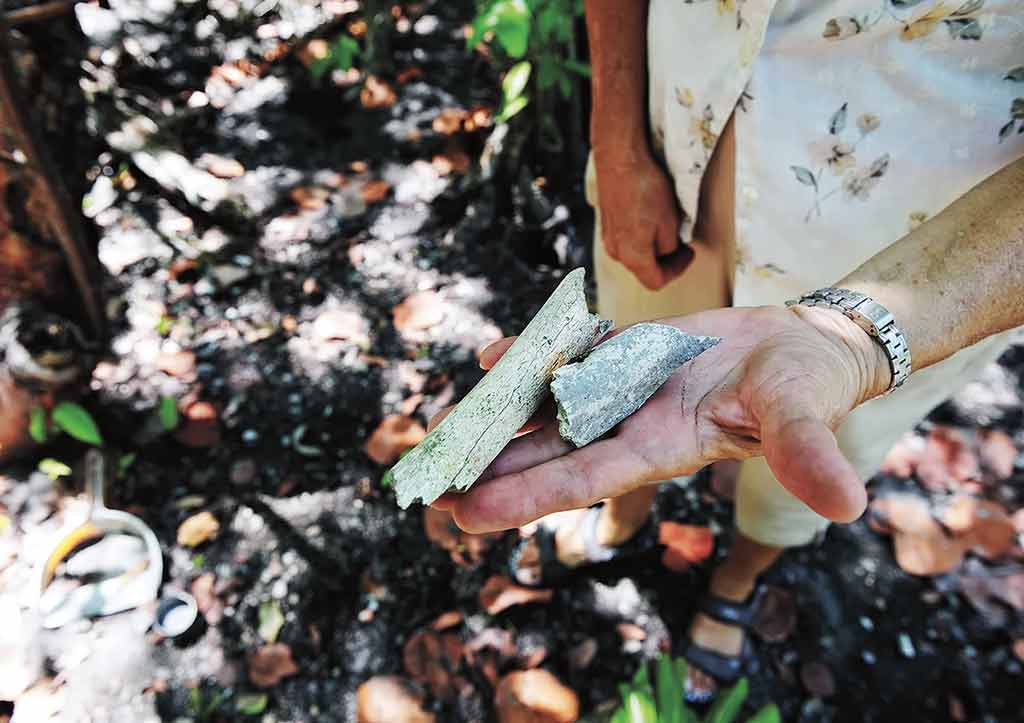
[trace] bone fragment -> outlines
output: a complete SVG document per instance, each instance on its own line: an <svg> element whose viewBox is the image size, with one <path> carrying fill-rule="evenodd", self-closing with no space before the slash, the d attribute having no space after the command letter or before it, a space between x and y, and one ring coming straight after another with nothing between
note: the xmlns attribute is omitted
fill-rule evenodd
<svg viewBox="0 0 1024 723"><path fill-rule="evenodd" d="M641 322L599 345L582 361L563 366L556 371L551 386L557 405L560 436L580 448L600 437L637 410L664 384L678 367L718 343L718 337L694 336L667 325Z"/></svg>
<svg viewBox="0 0 1024 723"><path fill-rule="evenodd" d="M399 506L405 508L418 498L428 505L449 489L464 491L470 487L526 421L535 413L548 393L548 386L556 369L581 357L610 326L588 311L584 291L584 270L577 269L569 273L519 337L491 370L432 432L393 467L392 478Z"/></svg>

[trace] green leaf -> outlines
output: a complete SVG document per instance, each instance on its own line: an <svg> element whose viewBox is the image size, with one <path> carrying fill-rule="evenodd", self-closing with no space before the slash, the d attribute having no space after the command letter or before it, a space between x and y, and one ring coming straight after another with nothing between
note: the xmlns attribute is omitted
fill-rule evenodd
<svg viewBox="0 0 1024 723"><path fill-rule="evenodd" d="M626 699L626 707L629 723L659 723L658 711L655 706L654 701L650 694L646 691L638 690L634 689Z"/></svg>
<svg viewBox="0 0 1024 723"><path fill-rule="evenodd" d="M39 443L45 443L47 439L47 430L46 411L41 407L36 406L31 408L30 412L29 431L31 438Z"/></svg>
<svg viewBox="0 0 1024 723"><path fill-rule="evenodd" d="M119 476L124 474L136 461L137 457L136 453L128 453L121 456L118 461L118 472Z"/></svg>
<svg viewBox="0 0 1024 723"><path fill-rule="evenodd" d="M529 81L532 70L532 64L527 61L522 61L511 67L505 75L502 81L502 91L505 102L508 103L520 97L525 90Z"/></svg>
<svg viewBox="0 0 1024 723"><path fill-rule="evenodd" d="M618 707L611 716L609 723L630 723L628 712L623 704Z"/></svg>
<svg viewBox="0 0 1024 723"><path fill-rule="evenodd" d="M524 97L520 97L503 107L501 111L496 118L496 123L502 123L506 122L523 110L529 103L528 99Z"/></svg>
<svg viewBox="0 0 1024 723"><path fill-rule="evenodd" d="M267 706L268 698L268 694L243 694L238 697L236 701L236 711L245 715L257 715L263 712Z"/></svg>
<svg viewBox="0 0 1024 723"><path fill-rule="evenodd" d="M748 694L749 689L748 680L744 676L733 686L719 695L703 723L732 723L738 714Z"/></svg>
<svg viewBox="0 0 1024 723"><path fill-rule="evenodd" d="M259 621L258 632L261 638L268 643L274 643L285 621L279 605L276 601L266 601L261 604L259 610Z"/></svg>
<svg viewBox="0 0 1024 723"><path fill-rule="evenodd" d="M781 723L782 719L778 707L773 703L769 703L756 712L752 717L747 720L747 723Z"/></svg>
<svg viewBox="0 0 1024 723"><path fill-rule="evenodd" d="M660 723L683 723L684 693L683 681L678 677L676 669L670 656L666 653L662 653L656 661L655 683L656 697Z"/></svg>
<svg viewBox="0 0 1024 723"><path fill-rule="evenodd" d="M593 74L589 64L569 59L562 61L562 66L569 71L588 78Z"/></svg>
<svg viewBox="0 0 1024 723"><path fill-rule="evenodd" d="M635 673L631 682L633 689L646 693L652 696L654 692L651 683L646 663L640 665Z"/></svg>
<svg viewBox="0 0 1024 723"><path fill-rule="evenodd" d="M42 472L55 481L61 477L71 475L72 469L67 465L55 459L49 458L45 458L38 463L38 470Z"/></svg>
<svg viewBox="0 0 1024 723"><path fill-rule="evenodd" d="M573 90L572 81L569 75L565 73L561 73L558 77L559 88L563 98L571 98Z"/></svg>
<svg viewBox="0 0 1024 723"><path fill-rule="evenodd" d="M165 431L170 431L176 428L179 423L179 414L175 398L167 396L162 396L159 403L158 414L161 424Z"/></svg>
<svg viewBox="0 0 1024 723"><path fill-rule="evenodd" d="M79 405L71 402L62 402L55 407L51 416L55 425L70 436L80 441L97 446L103 446L103 441L97 426L89 412Z"/></svg>
<svg viewBox="0 0 1024 723"><path fill-rule="evenodd" d="M495 38L510 57L519 58L525 54L528 47L531 27L531 12L524 0L492 0L479 14L473 25L473 32L467 40L468 47L472 48L479 43L487 32L493 32Z"/></svg>

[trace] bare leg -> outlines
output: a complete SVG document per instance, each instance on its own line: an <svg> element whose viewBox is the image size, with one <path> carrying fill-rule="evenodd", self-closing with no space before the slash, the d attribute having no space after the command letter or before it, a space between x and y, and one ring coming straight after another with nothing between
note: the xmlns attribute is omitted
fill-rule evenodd
<svg viewBox="0 0 1024 723"><path fill-rule="evenodd" d="M746 537L737 531L734 543L726 559L712 573L710 590L714 595L737 602L743 602L754 589L758 577L776 561L784 549L765 545ZM738 655L742 648L744 631L740 628L718 622L702 614L698 614L691 625L690 638L699 646L711 649L726 655ZM688 669L687 690L694 692L713 692L716 686L712 678L691 665Z"/></svg>

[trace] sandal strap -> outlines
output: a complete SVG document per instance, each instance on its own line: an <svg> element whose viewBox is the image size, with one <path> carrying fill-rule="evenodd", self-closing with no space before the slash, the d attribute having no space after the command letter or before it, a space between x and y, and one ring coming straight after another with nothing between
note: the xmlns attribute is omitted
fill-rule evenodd
<svg viewBox="0 0 1024 723"><path fill-rule="evenodd" d="M700 606L700 611L709 617L723 624L740 627L745 629L749 627L753 621L764 593L763 585L758 585L744 601L738 602L717 596L709 592L703 599Z"/></svg>
<svg viewBox="0 0 1024 723"><path fill-rule="evenodd" d="M690 664L711 676L720 683L727 684L733 683L743 674L746 663L752 657L752 650L749 640L745 637L740 653L736 655L727 655L699 645L687 636L683 656Z"/></svg>

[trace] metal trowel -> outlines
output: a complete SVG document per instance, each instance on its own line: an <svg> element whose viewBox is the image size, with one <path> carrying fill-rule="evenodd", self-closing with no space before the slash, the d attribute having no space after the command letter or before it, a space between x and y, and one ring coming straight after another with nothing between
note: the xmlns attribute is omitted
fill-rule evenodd
<svg viewBox="0 0 1024 723"><path fill-rule="evenodd" d="M135 608L156 599L163 576L163 559L159 544L152 530L136 516L106 507L104 497L107 464L102 452L92 448L85 457L85 486L89 501L89 517L60 541L45 561L41 575L39 609L43 628L54 629L76 620L103 616Z"/></svg>

